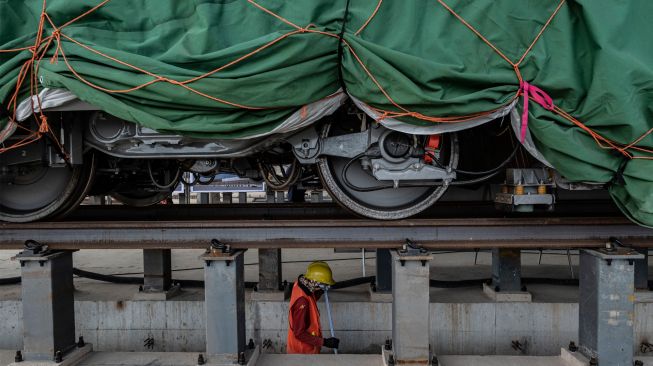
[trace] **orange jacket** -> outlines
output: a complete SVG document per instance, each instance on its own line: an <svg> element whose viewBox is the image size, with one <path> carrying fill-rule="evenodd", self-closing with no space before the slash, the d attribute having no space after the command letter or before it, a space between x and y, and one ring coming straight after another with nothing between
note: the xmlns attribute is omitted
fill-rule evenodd
<svg viewBox="0 0 653 366"><path fill-rule="evenodd" d="M322 336L320 322L320 316L315 298L313 295L307 295L297 282L295 282L290 299L289 322L289 327L287 341L287 354L320 354L321 347L303 342L299 339L297 337L293 330L298 328L294 325L293 314L293 305L300 299L306 299L302 302L308 303L309 323L307 329L311 336L322 339Z"/></svg>

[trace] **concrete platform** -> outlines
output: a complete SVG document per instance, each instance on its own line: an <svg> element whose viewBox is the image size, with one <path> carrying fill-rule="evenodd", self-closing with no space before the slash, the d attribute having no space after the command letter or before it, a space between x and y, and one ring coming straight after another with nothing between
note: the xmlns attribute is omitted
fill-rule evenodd
<svg viewBox="0 0 653 366"><path fill-rule="evenodd" d="M524 291L514 292L497 292L492 286L487 284L483 284L483 292L492 300L496 302L532 302L532 294L528 292Z"/></svg>
<svg viewBox="0 0 653 366"><path fill-rule="evenodd" d="M193 366L197 365L199 353L177 352L93 352L75 366ZM261 354L252 366L340 366L344 365L361 366L383 366L382 355L343 354L337 355L330 354L310 355ZM588 363L577 363L559 356L480 356L458 355L438 356L439 366L586 366ZM6 365L13 362L14 351L0 351L0 365ZM636 359L642 361L644 366L653 366L653 357L639 357ZM35 366L26 362L19 365ZM210 366L211 362L205 365Z"/></svg>
<svg viewBox="0 0 653 366"><path fill-rule="evenodd" d="M576 366L564 361L560 356L442 356L438 357L441 366Z"/></svg>
<svg viewBox="0 0 653 366"><path fill-rule="evenodd" d="M256 366L340 366L344 365L361 366L383 366L381 355L363 355L343 354L335 355L331 354L309 355L295 355L273 354L262 354Z"/></svg>

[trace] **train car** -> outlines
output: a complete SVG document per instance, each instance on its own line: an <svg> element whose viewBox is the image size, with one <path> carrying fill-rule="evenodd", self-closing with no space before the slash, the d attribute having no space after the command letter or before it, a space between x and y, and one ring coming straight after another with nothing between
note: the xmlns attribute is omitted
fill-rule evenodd
<svg viewBox="0 0 653 366"><path fill-rule="evenodd" d="M418 0L408 2L387 0L284 2L270 0L244 1L131 2L74 0L63 2L0 2L0 221L23 222L64 217L88 195L111 195L129 206L153 205L168 197L186 175L201 183L222 172L263 181L273 190L286 190L313 179L339 203L360 216L388 221L410 217L436 204L450 187L468 187L471 193L490 184L502 186L492 197L498 204L514 209L553 206L557 190L608 192L626 215L641 225L653 225L653 86L653 45L643 38L653 26L642 14L653 14L653 2L610 5L587 1L470 1ZM457 190L462 199L476 199L477 195Z"/></svg>

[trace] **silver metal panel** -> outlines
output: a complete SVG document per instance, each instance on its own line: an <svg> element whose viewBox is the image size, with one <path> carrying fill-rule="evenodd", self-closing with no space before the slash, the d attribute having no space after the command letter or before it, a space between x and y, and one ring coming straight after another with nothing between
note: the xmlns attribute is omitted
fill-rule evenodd
<svg viewBox="0 0 653 366"><path fill-rule="evenodd" d="M618 252L610 253L602 251L588 250L582 250L580 258L579 320L579 350L589 358L596 357L600 365L623 366L629 366L633 365L634 285L634 259L640 259L644 256L633 251L620 249Z"/></svg>
<svg viewBox="0 0 653 366"><path fill-rule="evenodd" d="M207 254L199 258L204 261L206 330L206 351L208 356L230 354L236 357L239 352L245 351L246 344L245 339L245 310L244 287L244 251L237 251L232 255L220 257Z"/></svg>
<svg viewBox="0 0 653 366"><path fill-rule="evenodd" d="M392 250L392 276L393 284L392 291L393 295L392 312L392 329L393 351L395 359L398 363L428 364L430 357L429 326L430 307L429 294L429 261L433 258L429 255L405 257Z"/></svg>

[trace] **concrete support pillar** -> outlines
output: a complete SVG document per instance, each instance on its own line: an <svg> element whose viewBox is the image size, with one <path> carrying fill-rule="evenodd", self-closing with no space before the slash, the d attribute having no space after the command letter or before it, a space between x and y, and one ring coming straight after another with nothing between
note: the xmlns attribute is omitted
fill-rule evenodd
<svg viewBox="0 0 653 366"><path fill-rule="evenodd" d="M224 192L223 194L222 192L223 202L224 203L229 204L233 203L233 194L230 192Z"/></svg>
<svg viewBox="0 0 653 366"><path fill-rule="evenodd" d="M495 291L510 292L517 292L522 291L521 274L521 251L518 249L502 249L496 248L492 250L492 284Z"/></svg>
<svg viewBox="0 0 653 366"><path fill-rule="evenodd" d="M376 288L376 292L381 293L392 293L392 258L390 249L376 249L376 279L375 284Z"/></svg>
<svg viewBox="0 0 653 366"><path fill-rule="evenodd" d="M518 249L508 249L494 248L492 251L492 284L484 284L483 289L485 294L495 301L500 302L530 302L532 298L530 293L526 292L526 288L522 285L521 268L521 251Z"/></svg>
<svg viewBox="0 0 653 366"><path fill-rule="evenodd" d="M175 295L180 291L179 287L172 284L172 274L171 249L143 249L144 282L139 292L134 297L135 300L167 300Z"/></svg>
<svg viewBox="0 0 653 366"><path fill-rule="evenodd" d="M25 361L52 361L57 358L67 359L80 352L73 352L77 347L75 337L75 327L73 273L72 251L44 251L27 249L16 256L21 263L23 323L23 347L22 356Z"/></svg>
<svg viewBox="0 0 653 366"><path fill-rule="evenodd" d="M143 291L150 292L163 292L169 290L172 284L171 255L171 249L144 249L143 252L144 274L144 280Z"/></svg>
<svg viewBox="0 0 653 366"><path fill-rule="evenodd" d="M277 191L275 201L278 203L284 203L285 201L285 192L283 191Z"/></svg>
<svg viewBox="0 0 653 366"><path fill-rule="evenodd" d="M219 204L220 202L220 193L210 193L209 196L209 204Z"/></svg>
<svg viewBox="0 0 653 366"><path fill-rule="evenodd" d="M589 359L595 358L599 365L624 366L633 366L634 336L633 332L634 304L634 260L643 259L643 255L633 250L621 247L610 250L582 250L580 257L579 320L579 351Z"/></svg>
<svg viewBox="0 0 653 366"><path fill-rule="evenodd" d="M635 290L649 290L648 281L648 272L649 274L648 265L648 248L634 248L637 252L643 255L643 258L635 260L634 278L635 286Z"/></svg>
<svg viewBox="0 0 653 366"><path fill-rule="evenodd" d="M391 253L392 259L392 279L393 283L392 290L393 295L392 312L392 355L396 364L429 364L430 356L429 329L430 325L429 310L430 303L429 294L429 263L433 256L426 252L404 254L394 249Z"/></svg>
<svg viewBox="0 0 653 366"><path fill-rule="evenodd" d="M247 203L247 193L245 192L240 192L238 196L238 203L243 204Z"/></svg>
<svg viewBox="0 0 653 366"><path fill-rule="evenodd" d="M257 287L258 291L280 291L282 280L282 264L281 249L274 248L270 249L261 249L258 250L259 274L259 279Z"/></svg>
<svg viewBox="0 0 653 366"><path fill-rule="evenodd" d="M210 252L203 255L199 258L204 261L206 332L206 350L210 363L236 361L239 353L244 352L246 347L245 336L244 259L244 251L240 250L229 253Z"/></svg>

